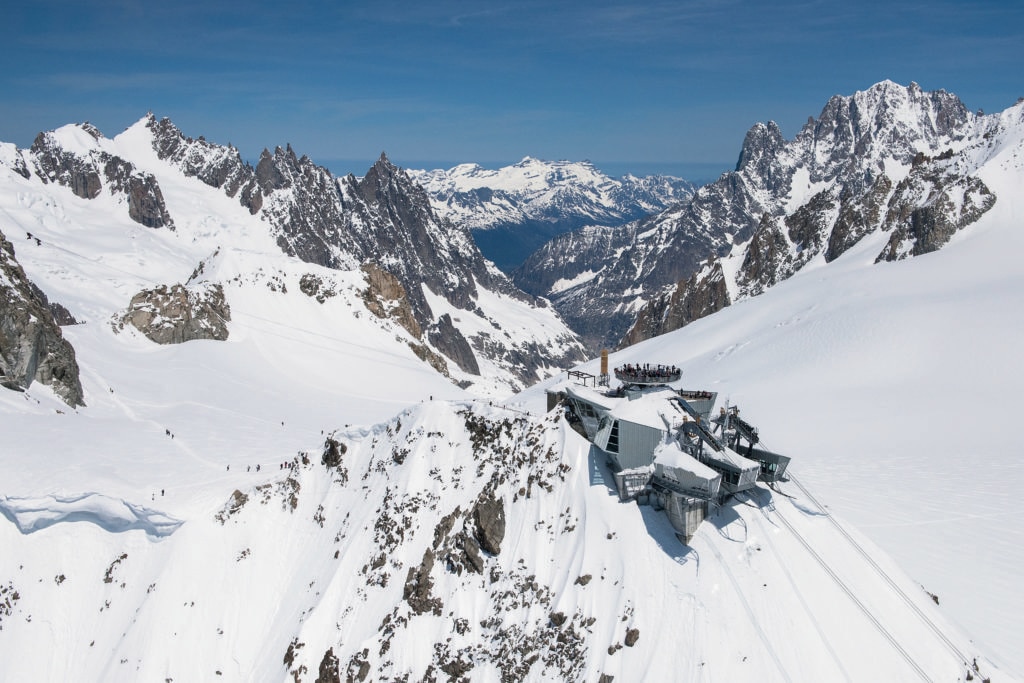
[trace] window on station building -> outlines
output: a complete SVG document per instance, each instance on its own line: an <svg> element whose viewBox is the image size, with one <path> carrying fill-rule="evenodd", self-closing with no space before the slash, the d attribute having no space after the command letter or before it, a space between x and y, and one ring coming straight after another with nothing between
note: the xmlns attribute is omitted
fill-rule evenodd
<svg viewBox="0 0 1024 683"><path fill-rule="evenodd" d="M607 446L607 450L610 452L619 453L619 422L617 420L613 422L609 436Z"/></svg>

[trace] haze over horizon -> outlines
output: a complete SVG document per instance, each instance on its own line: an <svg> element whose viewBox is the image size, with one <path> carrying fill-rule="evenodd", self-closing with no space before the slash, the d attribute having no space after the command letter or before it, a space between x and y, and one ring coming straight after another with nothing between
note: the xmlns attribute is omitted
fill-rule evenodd
<svg viewBox="0 0 1024 683"><path fill-rule="evenodd" d="M424 6L389 0L368 7L319 3L177 3L158 5L122 0L86 4L47 0L6 7L7 36L0 49L5 68L0 76L0 140L27 147L39 131L88 120L112 137L149 111L169 117L187 134L237 146L245 158L256 158L264 147L288 144L317 161L375 159L382 151L407 168L432 159L497 165L529 157L591 161L614 175L652 165L703 167L710 174L733 167L745 132L757 121L775 120L789 138L835 94L848 95L886 79L954 92L973 110L999 111L1013 104L1024 92L1019 66L1024 60L1024 6L992 0L967 4L952 1L883 3L786 2L769 5L738 1L540 3L531 1L506 4L444 0Z"/></svg>

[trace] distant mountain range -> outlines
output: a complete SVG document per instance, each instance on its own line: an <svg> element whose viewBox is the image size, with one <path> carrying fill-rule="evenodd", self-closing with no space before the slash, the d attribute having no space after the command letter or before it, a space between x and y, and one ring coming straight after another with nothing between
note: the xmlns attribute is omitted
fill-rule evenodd
<svg viewBox="0 0 1024 683"><path fill-rule="evenodd" d="M694 189L693 184L681 178L657 175L653 176L612 178L594 167L590 162L544 161L527 157L518 163L493 170L474 164L462 164L446 170L409 171L410 176L425 188L439 214L471 230L482 252L502 270L508 272L520 265L527 256L553 237L588 225L615 226L656 213L689 197Z"/></svg>
<svg viewBox="0 0 1024 683"><path fill-rule="evenodd" d="M998 199L983 180L992 151L1017 139L1020 104L994 116L970 113L954 94L885 82L851 96L837 96L789 142L774 123L757 124L746 134L736 169L695 191L685 180L661 176L610 178L588 162L546 162L530 158L494 171L469 163L446 170L402 171L383 156L362 178L339 178L288 148L264 151L255 166L243 162L235 149L184 136L169 120L146 119L132 129L149 131L151 151L181 174L218 189L266 224L279 249L306 262L347 270L371 262L398 280L425 357L428 349L476 377L482 356L502 357L521 387L535 380L539 370L579 355L560 355L574 343L566 328L544 342L524 338L522 349L487 332L496 317L478 308L480 287L542 311L545 296L591 352L658 335L777 284L809 264L834 261L869 234L886 234L878 260L900 259L938 249L957 231L975 221ZM29 151L6 146L1 162L23 179L66 185L77 197L118 196L132 220L147 227L174 230L175 218L163 202L159 180L88 124L39 136ZM483 326L468 334L459 330L460 310L477 311ZM434 314L436 294L452 312ZM487 251L512 280L486 263ZM545 346L562 349L549 358Z"/></svg>

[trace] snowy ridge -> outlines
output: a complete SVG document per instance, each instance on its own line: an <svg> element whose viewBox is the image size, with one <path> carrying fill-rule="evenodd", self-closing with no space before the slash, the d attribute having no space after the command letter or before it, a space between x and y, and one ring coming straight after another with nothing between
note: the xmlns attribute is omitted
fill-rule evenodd
<svg viewBox="0 0 1024 683"><path fill-rule="evenodd" d="M858 536L843 537L800 488L786 486L780 494L764 488L722 507L686 549L658 511L619 504L601 460L558 418L480 402L428 401L370 429L341 429L261 473L234 473L235 491L194 507L185 526L159 544L139 543L129 534L61 535L62 551L48 554L56 527L25 537L0 524L4 544L17 543L20 569L9 559L0 560L0 580L19 595L0 622L0 649L21 655L5 659L4 672L16 678L100 680L183 679L308 680L326 671L358 680L446 680L454 675L472 680L585 680L643 672L644 679L864 680L967 680L968 672L1006 681L940 613L930 598ZM88 624L88 631L54 632L39 618L60 605L67 624ZM85 639L81 647L58 647ZM773 626L785 614L785 628Z"/></svg>
<svg viewBox="0 0 1024 683"><path fill-rule="evenodd" d="M737 172L752 187L761 187L758 202L764 211L750 237L738 241L719 261L705 263L688 279L650 303L626 338L627 344L676 328L729 303L761 293L809 265L830 264L871 234L886 236L876 252L876 262L900 260L938 250L1000 202L1017 202L1016 190L997 192L996 186L1018 186L1023 182L1020 168L1006 162L1022 147L1021 102L995 116L972 115L957 98L943 91L925 93L915 84L905 87L885 81L849 98L835 97L827 104L818 121L809 122L792 142L784 142L773 124L755 126L748 135Z"/></svg>
<svg viewBox="0 0 1024 683"><path fill-rule="evenodd" d="M758 123L747 132L735 170L696 191L690 200L635 224L635 239L627 245L603 241L581 254L576 237L560 237L529 258L513 277L526 290L547 293L573 327L585 334L590 348L630 343L679 327L738 298L756 295L813 262L832 263L869 234L886 234L875 255L880 260L896 260L940 249L957 232L974 223L998 201L1015 201L1015 196L999 195L987 184L985 166L995 149L1019 137L1019 104L998 115L971 114L956 96L941 90L926 93L915 83L905 86L886 81L853 95L832 97L816 119L811 119L793 140L785 140L775 122ZM542 286L587 270L598 274L587 282L554 295ZM592 320L608 321L596 347L587 325ZM612 306L615 292L633 292ZM650 303L651 308L634 321L634 313Z"/></svg>

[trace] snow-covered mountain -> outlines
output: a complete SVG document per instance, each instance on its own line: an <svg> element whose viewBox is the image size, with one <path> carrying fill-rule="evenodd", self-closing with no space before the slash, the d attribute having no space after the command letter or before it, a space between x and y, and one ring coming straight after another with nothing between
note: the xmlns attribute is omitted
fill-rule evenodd
<svg viewBox="0 0 1024 683"><path fill-rule="evenodd" d="M753 233L718 260L711 261L642 311L624 343L630 343L683 325L732 302L758 294L811 264L830 264L868 235L881 232L888 238L876 256L876 263L922 255L942 248L959 231L974 223L998 202L1018 203L1024 168L1018 158L1024 146L1024 105L1020 102L1001 113L987 116L971 114L955 96L941 91L926 94L915 83L906 88L887 81L850 97L833 97L817 121L810 121L793 141L786 142L771 124L750 130L736 171L762 191L761 214Z"/></svg>
<svg viewBox="0 0 1024 683"><path fill-rule="evenodd" d="M21 681L373 681L507 680L1008 681L1023 670L1024 597L1017 585L1024 549L1021 469L1013 430L1024 366L1015 362L1024 284L1018 211L1001 199L938 253L875 264L890 235L869 233L826 267L805 267L763 293L678 330L613 353L612 363L670 363L683 367L683 385L716 391L760 429L763 444L792 457L791 480L725 501L684 546L661 511L619 502L604 458L546 406L543 383L515 396L472 396L421 360L410 346L413 305L383 265L334 269L284 253L307 248L260 214L274 195L229 172L189 173L152 150L153 133L145 121L111 141L74 126L54 133L80 141L101 183L92 200L74 195L92 177L55 164L55 173L86 182L42 182L27 151L0 146L0 226L10 245L3 277L20 284L16 270L79 321L60 330L76 354L85 406L74 407L40 379L19 392L0 388L0 548L0 679ZM174 227L147 227L129 211L132 194L113 190L91 140L133 168L114 163L148 201L134 215L170 218ZM477 300L498 325L542 326L530 306L478 286ZM1019 175L985 177L989 190L1001 198ZM443 309L454 327L470 317L466 310ZM180 343L154 343L161 333L190 338ZM423 292L435 315L442 296Z"/></svg>
<svg viewBox="0 0 1024 683"><path fill-rule="evenodd" d="M1008 160L1019 145L1021 104L989 116L971 113L956 96L944 91L924 92L917 86L883 82L852 96L834 96L817 119L811 119L793 140L785 141L775 123L757 124L747 133L736 169L697 191L690 201L632 225L626 240L591 231L556 239L533 255L513 277L526 290L550 293L557 307L592 346L617 344L644 306L651 303L625 342L635 342L711 312L734 300L759 293L812 262L832 262L870 233L885 232L890 239L877 255L884 261L939 249L954 232L974 222L997 201L1017 201L1013 194L998 196L984 180L991 175L1020 173ZM604 320L603 330L587 327Z"/></svg>
<svg viewBox="0 0 1024 683"><path fill-rule="evenodd" d="M617 226L658 212L689 197L694 189L692 184L680 178L659 176L611 178L588 162L545 161L527 157L518 163L497 169L485 169L476 164L463 164L450 168L409 172L430 194L436 211L441 215L470 229L484 254L506 272L517 266L531 253L554 236L588 225Z"/></svg>
<svg viewBox="0 0 1024 683"><path fill-rule="evenodd" d="M327 312L359 304L345 289L321 303L294 291L293 277L264 266L265 279L234 292L230 338L162 346L102 323L73 325L63 331L79 352L87 407L71 410L44 384L0 395L5 450L0 476L0 672L6 680L58 681L215 680L607 680L976 680L1009 681L1021 627L1016 571L1022 550L1018 477L1009 431L968 428L980 417L1009 420L1020 369L989 361L1012 356L1020 321L994 312L1021 303L1021 268L1009 251L989 259L991 243L1020 242L1007 216L992 216L978 235L929 258L887 265L886 278L863 282L871 251L858 247L825 280L802 273L777 288L689 327L614 354L611 362L679 361L687 386L712 388L739 404L772 448L792 456L794 478L775 491L763 486L722 506L684 547L661 511L619 502L603 457L545 406L542 386L504 401L474 399L398 348L368 315L352 316L344 326ZM109 277L132 261L111 250L111 263L82 258L83 234L50 262L69 278L78 267ZM950 408L941 388L968 386L996 401L956 402L963 431L922 428ZM909 363L905 351L934 336L938 343ZM102 286L79 280L82 301L102 292ZM936 372L957 355L969 356L953 373ZM973 617L968 636L948 615ZM139 228L135 238L144 246L154 233ZM967 316L947 315L967 303ZM976 358L962 346L979 342Z"/></svg>
<svg viewBox="0 0 1024 683"><path fill-rule="evenodd" d="M561 420L480 403L427 401L375 427L341 429L300 441L309 448L274 459L233 450L207 464L181 452L185 464L147 481L136 461L105 458L140 488L126 500L110 494L38 494L0 498L0 508L11 521L0 526L4 546L17 551L0 559L1 588L9 602L0 633L4 676L16 680L406 680L823 680L1008 680L945 618L930 597L857 533L837 525L794 485L776 494L765 487L722 508L687 548L676 539L661 512L619 504L600 462ZM88 475L89 484L111 483Z"/></svg>
<svg viewBox="0 0 1024 683"><path fill-rule="evenodd" d="M170 121L149 116L111 140L88 124L40 134L29 151L4 145L0 163L6 176L3 190L13 208L14 223L1 226L15 243L22 266L35 262L45 271L33 278L41 289L80 320L98 321L127 307L135 294L155 287L206 283L226 288L229 307L235 290L259 282L284 297L305 296L321 304L344 288L356 288L363 309L395 331L396 340L455 381L476 384L484 393L525 386L581 355L579 343L545 302L524 294L480 254L468 232L435 215L424 191L383 156L362 178L335 178L305 157L298 158L290 148L264 152L255 168L244 163L235 149L184 136ZM44 265L80 233L95 233L95 239L81 244L82 258L109 262L111 252L138 253L116 293L99 306L95 300L75 302L82 284L74 277L58 277ZM266 264L280 263L280 273L269 274L255 251L267 256ZM22 245L16 241L21 234L34 236ZM137 240L145 234L147 249Z"/></svg>

